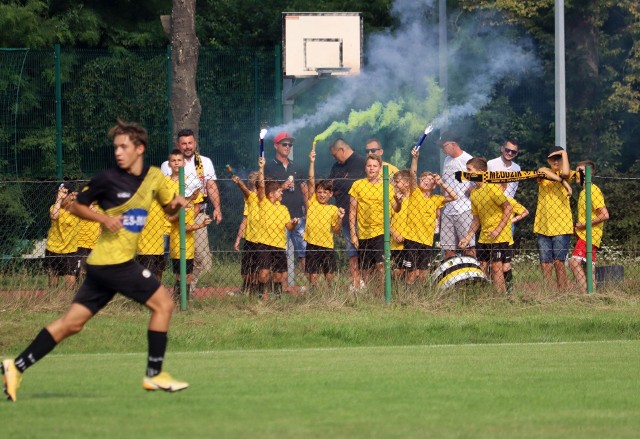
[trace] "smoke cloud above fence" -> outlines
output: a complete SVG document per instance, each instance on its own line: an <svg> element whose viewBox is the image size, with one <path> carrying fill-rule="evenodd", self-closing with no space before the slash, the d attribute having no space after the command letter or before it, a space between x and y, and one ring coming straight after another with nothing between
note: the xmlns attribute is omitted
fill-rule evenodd
<svg viewBox="0 0 640 439"><path fill-rule="evenodd" d="M418 135L431 122L437 129L453 123L456 119L474 114L490 101L494 85L507 77L515 79L542 71L529 41L506 36L508 29L492 27L490 20L481 13L450 13L448 26L449 42L447 62L449 74L450 101L445 113L443 103L435 115L428 111L406 114L417 109L402 103L409 101L428 101L438 87L429 86L438 82L439 60L438 17L437 4L432 0L396 0L392 6L392 15L398 24L395 28L369 35L364 48L365 65L360 75L337 78L336 92L317 105L314 112L301 116L282 126L271 128L270 133L281 131L294 132L304 128L312 128L324 138L335 131L343 133L356 127L355 121L372 124L371 117L357 117L379 107L399 106L396 123L405 123L409 120L427 116L434 120L425 120L410 125L411 135ZM391 124L388 110L385 114L387 124ZM350 113L348 120L340 121Z"/></svg>

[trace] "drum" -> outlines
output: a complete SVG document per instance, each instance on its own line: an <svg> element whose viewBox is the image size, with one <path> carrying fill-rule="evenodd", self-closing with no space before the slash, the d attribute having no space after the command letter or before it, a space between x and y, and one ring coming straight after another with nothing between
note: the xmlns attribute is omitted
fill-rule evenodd
<svg viewBox="0 0 640 439"><path fill-rule="evenodd" d="M445 289L453 286L477 282L486 282L487 278L481 268L479 263L475 258L466 256L457 256L443 261L439 267L432 273L431 278L433 285L438 288Z"/></svg>

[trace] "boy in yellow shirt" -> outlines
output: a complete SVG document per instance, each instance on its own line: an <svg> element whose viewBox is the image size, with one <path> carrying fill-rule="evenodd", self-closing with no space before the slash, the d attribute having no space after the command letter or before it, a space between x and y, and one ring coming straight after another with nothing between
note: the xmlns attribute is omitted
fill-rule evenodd
<svg viewBox="0 0 640 439"><path fill-rule="evenodd" d="M368 154L365 163L365 172L366 178L355 181L349 191L350 201L349 221L351 242L358 250L359 264L361 268L363 280L366 282L375 269L382 276L383 265L384 235L383 206L383 180L381 175L382 161L380 157L374 154ZM393 210L399 213L401 204L401 197L397 198L392 184L389 188L390 203ZM359 288L359 286L354 278L354 288Z"/></svg>
<svg viewBox="0 0 640 439"><path fill-rule="evenodd" d="M258 271L257 264L257 259L258 255L256 250L260 220L260 212L256 184L259 172L255 171L251 171L248 178L246 186L239 177L233 174L232 180L236 183L243 193L244 197L244 206L243 219L239 227L237 236L234 246L235 251L240 251L240 242L243 237L245 240L242 250L241 265L241 275L243 279L243 284L241 290L242 293L258 293L257 289L258 285L257 275Z"/></svg>
<svg viewBox="0 0 640 439"><path fill-rule="evenodd" d="M305 271L312 287L317 286L319 276L323 273L328 285L333 281L337 267L337 260L334 248L334 240L333 233L341 233L341 223L345 213L344 209L328 203L333 196L333 185L331 180L320 180L316 186L314 166L316 153L313 148L310 154L307 218L304 239L307 243Z"/></svg>
<svg viewBox="0 0 640 439"><path fill-rule="evenodd" d="M515 242L513 236L513 232L514 228L513 225L528 216L529 212L526 208L513 198L508 196L506 196L512 207L512 238L509 244L508 249L503 252L502 259L503 274L505 281L505 286L507 294L512 293L513 283L513 276L511 263L513 255L513 249ZM501 183L500 186L506 195L506 189L509 183Z"/></svg>
<svg viewBox="0 0 640 439"><path fill-rule="evenodd" d="M409 260L405 253L405 237L408 232L408 219L409 209L405 208L401 208L399 212L392 211L390 221L390 248L392 273L395 279L404 279L408 266ZM407 199L413 190L415 185L409 170L404 169L394 173L392 179L394 188L394 192L398 195L398 198Z"/></svg>
<svg viewBox="0 0 640 439"><path fill-rule="evenodd" d="M56 287L60 276L64 276L66 288L71 289L75 286L78 261L76 254L78 247L78 238L77 229L80 219L67 210L75 199L77 192L73 191L73 183L65 182L59 186L55 202L50 208L51 225L47 236L44 265L48 272L48 284L50 288Z"/></svg>
<svg viewBox="0 0 640 439"><path fill-rule="evenodd" d="M408 267L407 284L414 284L417 278L424 281L435 256L435 251L433 246L438 210L443 208L447 203L457 200L458 196L454 190L445 184L439 175L428 172L421 173L419 180L417 175L419 151L414 148L411 153L412 159L410 171L412 178L416 183L408 199L403 201L402 210L408 210L408 224L405 239L405 250L408 260L406 264ZM438 195L432 193L436 186L440 186L445 195Z"/></svg>
<svg viewBox="0 0 640 439"><path fill-rule="evenodd" d="M584 175L586 167L590 167L593 173L595 170L595 163L591 161L580 161L576 167L577 181L583 188L579 195L578 206L578 217L575 226L575 233L577 237L577 241L573 252L569 262L570 267L575 278L583 292L587 292L587 284L585 264L587 263L586 232L586 223L587 219L586 204L586 194L584 188ZM602 192L598 186L591 184L591 192L592 204L591 209L592 239L592 265L596 263L596 252L600 247L604 229L604 222L609 219L609 215ZM595 287L595 270L593 270L593 284Z"/></svg>
<svg viewBox="0 0 640 439"><path fill-rule="evenodd" d="M197 191L192 194L195 199L189 199L189 204L185 207L186 257L187 290L190 291L190 287L193 280L193 271L195 251L195 239L194 234L195 230L204 228L213 221L207 215L201 223L195 224L195 219L198 213L198 206L196 203L198 200L199 192ZM171 223L170 240L170 247L169 251L176 282L174 289L174 297L178 299L180 288L180 235L179 212L171 216L167 216L167 220ZM172 171L172 175L167 177L167 183L173 193L178 194L179 190L179 169L184 166L184 155L180 150L174 149L169 155L169 165Z"/></svg>
<svg viewBox="0 0 640 439"><path fill-rule="evenodd" d="M286 246L287 236L286 231L292 231L298 223L298 218L291 219L287 207L281 204L282 196L281 184L277 181L264 181L264 173L265 159L261 156L258 161L259 173L257 187L260 215L260 228L257 232L258 240L258 245L256 249L258 253L258 280L263 299L268 299L269 288L269 282L273 282L273 291L277 299L281 295L287 272Z"/></svg>
<svg viewBox="0 0 640 439"><path fill-rule="evenodd" d="M512 224L511 219L513 210L512 206L499 185L493 184L476 183L476 187L472 191L470 195L473 219L468 232L458 245L462 248L466 248L475 233L480 229L477 247L477 258L485 274L490 264L491 270L491 277L495 289L500 293L505 293L506 289L502 263L502 253L507 250L512 238ZM476 157L468 161L466 166L469 172L487 172L487 159Z"/></svg>
<svg viewBox="0 0 640 439"><path fill-rule="evenodd" d="M142 266L146 268L158 278L162 282L162 277L166 264L164 251L165 249L165 242L164 238L167 227L166 228L167 220L163 208L155 199L151 205L149 211L147 221L142 231L138 242L136 259Z"/></svg>

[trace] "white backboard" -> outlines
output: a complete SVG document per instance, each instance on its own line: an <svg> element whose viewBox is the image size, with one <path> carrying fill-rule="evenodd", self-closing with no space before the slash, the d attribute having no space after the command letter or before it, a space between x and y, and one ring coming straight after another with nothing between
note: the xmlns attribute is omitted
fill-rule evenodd
<svg viewBox="0 0 640 439"><path fill-rule="evenodd" d="M288 12L283 14L283 73L285 77L311 77L325 74L338 75L354 75L360 73L362 48L362 17L360 12L320 13L296 13Z"/></svg>

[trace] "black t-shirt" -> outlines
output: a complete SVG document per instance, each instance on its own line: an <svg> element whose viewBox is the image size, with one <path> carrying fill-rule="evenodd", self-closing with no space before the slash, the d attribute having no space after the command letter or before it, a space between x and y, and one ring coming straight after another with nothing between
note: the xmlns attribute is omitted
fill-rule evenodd
<svg viewBox="0 0 640 439"><path fill-rule="evenodd" d="M77 201L82 204L88 205L97 200L100 207L105 210L121 205L128 201L136 192L144 180L149 170L149 166L145 166L142 172L139 176L135 176L120 168L111 168L101 172L94 176L88 184L86 190L77 194Z"/></svg>
<svg viewBox="0 0 640 439"><path fill-rule="evenodd" d="M337 206L345 209L345 215L343 219L343 223L348 223L350 199L349 191L354 181L365 177L365 166L366 162L365 158L354 152L343 164L336 162L332 167L330 172L329 179L333 180L333 193L335 200Z"/></svg>
<svg viewBox="0 0 640 439"><path fill-rule="evenodd" d="M289 176L293 176L295 185L294 190L284 190L282 197L282 204L288 208L291 218L299 218L305 216L304 207L304 196L300 187L302 183L306 183L306 176L300 167L290 160L287 167L281 162L275 158L266 162L264 172L265 176L265 180L275 180L282 183L288 180Z"/></svg>

